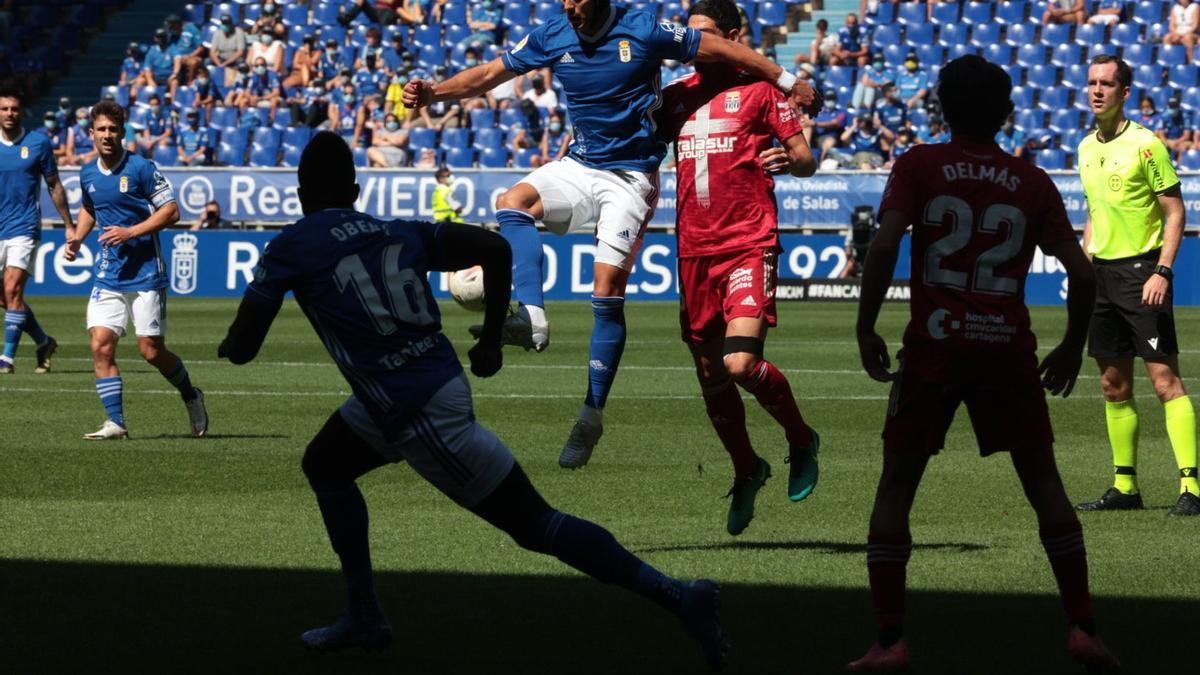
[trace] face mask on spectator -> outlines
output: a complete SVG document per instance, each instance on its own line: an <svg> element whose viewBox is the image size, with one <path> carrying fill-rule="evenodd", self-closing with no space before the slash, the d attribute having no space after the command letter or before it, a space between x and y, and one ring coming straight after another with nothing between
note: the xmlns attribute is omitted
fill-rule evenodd
<svg viewBox="0 0 1200 675"><path fill-rule="evenodd" d="M915 72L918 68L918 62L914 60L906 60L904 65L906 69L910 72Z"/></svg>
<svg viewBox="0 0 1200 675"><path fill-rule="evenodd" d="M467 68L472 68L478 65L478 60L473 58L465 59L464 63Z"/></svg>
<svg viewBox="0 0 1200 675"><path fill-rule="evenodd" d="M390 121L386 123L386 128L390 131L395 132L400 128L400 124L395 121Z"/></svg>
<svg viewBox="0 0 1200 675"><path fill-rule="evenodd" d="M149 107L152 114L158 114L161 109L161 105L154 103L152 103Z"/></svg>
<svg viewBox="0 0 1200 675"><path fill-rule="evenodd" d="M53 119L44 120L44 124L45 128L52 130L56 127L56 121Z"/></svg>
<svg viewBox="0 0 1200 675"><path fill-rule="evenodd" d="M231 21L230 23L222 23L222 29L225 33L229 34L234 32L234 27Z"/></svg>
<svg viewBox="0 0 1200 675"><path fill-rule="evenodd" d="M255 73L261 76L266 74L267 70L265 66L260 65L255 67Z"/></svg>
<svg viewBox="0 0 1200 675"><path fill-rule="evenodd" d="M343 94L343 98L347 105L353 105L356 100L356 96L353 94Z"/></svg>
<svg viewBox="0 0 1200 675"><path fill-rule="evenodd" d="M273 40L273 36L269 33L265 33L261 35L260 40L264 46L268 46L272 44Z"/></svg>
<svg viewBox="0 0 1200 675"><path fill-rule="evenodd" d="M562 124L558 122L551 122L549 125L549 130L553 133L559 133L562 129Z"/></svg>
<svg viewBox="0 0 1200 675"><path fill-rule="evenodd" d="M197 77L196 82L197 86L202 88L207 86L209 84L209 80L205 77Z"/></svg>
<svg viewBox="0 0 1200 675"><path fill-rule="evenodd" d="M274 4L265 4L263 7L263 13L269 15L274 14L276 8Z"/></svg>
<svg viewBox="0 0 1200 675"><path fill-rule="evenodd" d="M1154 114L1154 110L1151 108L1142 108L1141 110L1141 114L1146 117L1148 117Z"/></svg>
<svg viewBox="0 0 1200 675"><path fill-rule="evenodd" d="M393 77L393 83L402 86L406 85L409 79L403 75L397 75Z"/></svg>
<svg viewBox="0 0 1200 675"><path fill-rule="evenodd" d="M82 118L78 118L77 121L78 126L82 129L88 128L90 121L88 118L84 117Z"/></svg>

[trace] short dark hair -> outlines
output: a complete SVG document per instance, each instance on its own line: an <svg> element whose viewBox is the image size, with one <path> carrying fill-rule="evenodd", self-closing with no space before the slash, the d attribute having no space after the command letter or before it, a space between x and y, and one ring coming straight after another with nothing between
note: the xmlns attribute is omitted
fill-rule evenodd
<svg viewBox="0 0 1200 675"><path fill-rule="evenodd" d="M941 69L937 89L944 119L955 133L961 133L974 138L990 139L995 136L1013 109L1011 98L1012 84L1011 77L1001 67L975 55L967 55L955 59Z"/></svg>
<svg viewBox="0 0 1200 675"><path fill-rule="evenodd" d="M120 126L124 126L126 122L127 116L126 110L119 104L114 101L106 100L102 100L91 108L89 116L94 124L100 116L107 117L115 122Z"/></svg>
<svg viewBox="0 0 1200 675"><path fill-rule="evenodd" d="M1122 59L1114 55L1106 54L1102 54L1092 58L1089 64L1091 66L1112 63L1116 63L1117 73L1117 81L1123 87L1130 87L1132 84L1133 73L1129 64Z"/></svg>
<svg viewBox="0 0 1200 675"><path fill-rule="evenodd" d="M336 195L354 185L356 180L353 155L349 147L341 136L329 131L321 131L315 135L305 148L302 154L298 169L298 179L300 188L306 192L311 191L318 194Z"/></svg>
<svg viewBox="0 0 1200 675"><path fill-rule="evenodd" d="M705 16L712 19L720 31L727 32L740 28L742 24L741 16L736 3L731 0L700 0L691 6L688 16Z"/></svg>
<svg viewBox="0 0 1200 675"><path fill-rule="evenodd" d="M0 98L11 98L18 101L19 106L23 107L24 101L24 95L20 90L14 87L9 87L8 86L0 88Z"/></svg>

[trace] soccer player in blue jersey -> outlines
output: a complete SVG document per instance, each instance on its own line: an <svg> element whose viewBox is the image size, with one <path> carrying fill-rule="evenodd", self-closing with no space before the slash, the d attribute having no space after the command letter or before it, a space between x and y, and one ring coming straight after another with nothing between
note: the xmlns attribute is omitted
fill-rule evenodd
<svg viewBox="0 0 1200 675"><path fill-rule="evenodd" d="M192 385L183 361L165 347L167 276L157 232L179 220L179 213L171 185L150 160L126 151L122 143L125 133L125 109L113 101L102 101L91 108L92 134L100 157L80 169L82 200L76 227L67 231L66 260L74 260L84 239L99 224L101 250L96 257L93 288L87 308L87 325L90 333L97 391L108 416L100 429L83 437L89 440L125 439L128 435L122 396L123 382L115 358L119 338L125 335L127 325L132 318L141 355L179 391L187 409L193 436L202 437L207 433L208 422L203 393Z"/></svg>
<svg viewBox="0 0 1200 675"><path fill-rule="evenodd" d="M574 469L586 464L602 433L602 413L617 371L625 343L624 293L646 226L654 214L658 196L658 170L668 145L656 136L655 113L662 104L660 74L663 60L721 62L774 83L797 98L812 115L820 108L820 97L808 86L776 64L743 45L657 19L652 13L614 6L609 0L563 0L564 14L552 18L493 61L468 69L443 82L411 80L404 90L404 105L415 108L446 100L463 100L478 96L519 75L549 66L563 85L575 137L567 157L540 167L497 199L497 219L502 233L512 246L518 312L504 324L504 342L541 352L549 343L549 327L544 308L542 281L543 253L534 221L540 220L555 234L566 234L595 222L597 241L594 268L593 302L594 324L588 360L589 376L584 403L559 460L561 466Z"/></svg>
<svg viewBox="0 0 1200 675"><path fill-rule="evenodd" d="M43 331L25 300L24 290L30 274L35 270L36 253L41 234L40 181L44 180L54 204L68 228L73 227L65 190L59 178L49 135L27 132L22 125L23 105L20 93L15 90L0 91L0 271L3 275L3 300L6 308L3 351L0 355L0 374L13 374L15 369L14 361L22 332L28 333L37 345L37 373L49 372L51 365L50 359L57 347L57 342Z"/></svg>
<svg viewBox="0 0 1200 675"><path fill-rule="evenodd" d="M510 535L523 548L551 555L605 583L613 583L644 596L677 615L688 632L700 642L710 666L723 666L727 645L716 616L717 586L706 579L686 584L660 573L624 549L605 528L553 509L537 492L504 443L475 420L468 381L452 345L441 331L440 316L426 275L481 264L487 305L480 339L468 353L474 375L487 378L502 368L501 335L509 300L512 252L502 236L464 224L380 220L353 210L359 193L351 151L339 135L321 131L304 150L299 167L299 195L305 218L283 230L268 246L218 354L239 365L255 358L286 295L290 290L354 393L330 418L308 446L301 465L313 490L334 551L339 556L348 592L348 608L332 625L307 631L300 637L306 647L327 652L354 647L381 649L391 642L392 630L376 598L369 548L367 506L355 480L383 464L403 461L458 504Z"/></svg>

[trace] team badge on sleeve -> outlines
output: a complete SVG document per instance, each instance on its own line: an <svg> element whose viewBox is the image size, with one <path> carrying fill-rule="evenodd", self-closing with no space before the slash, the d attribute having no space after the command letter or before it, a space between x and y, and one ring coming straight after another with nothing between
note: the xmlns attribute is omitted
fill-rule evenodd
<svg viewBox="0 0 1200 675"><path fill-rule="evenodd" d="M619 43L619 52L620 62L627 63L631 61L632 57L631 43L627 40L621 40Z"/></svg>
<svg viewBox="0 0 1200 675"><path fill-rule="evenodd" d="M737 113L740 109L740 92L736 91L726 92L725 101L725 113Z"/></svg>
<svg viewBox="0 0 1200 675"><path fill-rule="evenodd" d="M515 54L521 51L526 45L528 41L528 35L526 35L512 48L510 53Z"/></svg>

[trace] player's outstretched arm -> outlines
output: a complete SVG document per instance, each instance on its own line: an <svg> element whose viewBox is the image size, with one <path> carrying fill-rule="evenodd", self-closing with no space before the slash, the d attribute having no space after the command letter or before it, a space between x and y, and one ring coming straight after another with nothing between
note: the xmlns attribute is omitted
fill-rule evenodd
<svg viewBox="0 0 1200 675"><path fill-rule="evenodd" d="M695 58L697 62L718 62L732 65L745 71L751 75L776 84L784 93L793 96L803 111L811 117L815 117L821 110L823 102L819 93L774 62L742 44L703 32Z"/></svg>
<svg viewBox="0 0 1200 675"><path fill-rule="evenodd" d="M498 372L502 365L501 342L501 329L508 312L511 286L512 254L508 242L501 236L477 226L450 223L439 227L431 264L431 268L445 271L462 269L476 265L482 266L484 278L485 315L481 337L476 345L468 353L474 375L481 377L488 377Z"/></svg>
<svg viewBox="0 0 1200 675"><path fill-rule="evenodd" d="M1060 344L1046 356L1039 367L1044 387L1053 395L1069 396L1076 380L1082 363L1082 354L1095 301L1096 285L1093 267L1074 238L1059 241L1042 247L1045 253L1059 259L1068 274L1068 324L1066 333Z"/></svg>
<svg viewBox="0 0 1200 675"><path fill-rule="evenodd" d="M893 209L882 214L880 228L870 248L864 265L856 331L862 364L866 372L875 380L885 382L892 380L893 376L889 371L890 359L885 341L876 333L875 325L888 288L893 278L901 241L909 225L909 219L903 212Z"/></svg>
<svg viewBox="0 0 1200 675"><path fill-rule="evenodd" d="M227 359L236 365L242 365L250 362L256 357L282 304L282 298L270 298L248 288L239 306L237 314L218 350L218 357Z"/></svg>
<svg viewBox="0 0 1200 675"><path fill-rule="evenodd" d="M500 57L489 62L467 69L440 83L429 80L415 79L408 82L403 90L402 101L406 108L422 108L436 102L447 100L458 100L476 97L517 76L515 72L508 70Z"/></svg>

